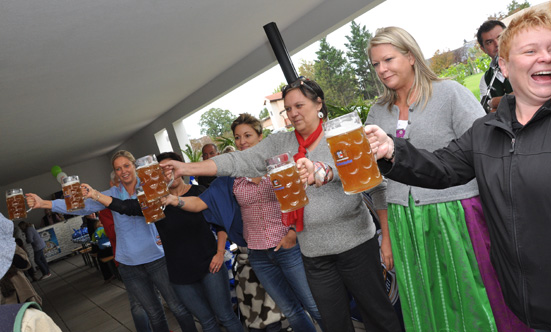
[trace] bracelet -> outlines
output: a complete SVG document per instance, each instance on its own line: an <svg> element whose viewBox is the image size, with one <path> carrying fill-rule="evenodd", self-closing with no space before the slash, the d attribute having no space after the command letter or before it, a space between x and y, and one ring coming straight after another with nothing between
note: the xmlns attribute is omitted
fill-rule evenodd
<svg viewBox="0 0 551 332"><path fill-rule="evenodd" d="M315 170L314 175L314 183L315 187L319 187L325 184L329 181L329 171L331 170L330 166L322 162L313 162Z"/></svg>
<svg viewBox="0 0 551 332"><path fill-rule="evenodd" d="M294 227L290 227L289 230L291 230L295 232L296 234L296 229Z"/></svg>
<svg viewBox="0 0 551 332"><path fill-rule="evenodd" d="M224 253L225 253L226 250L224 249L225 250L219 249L218 248L217 252Z"/></svg>
<svg viewBox="0 0 551 332"><path fill-rule="evenodd" d="M99 201L100 197L100 196L99 192L95 190L96 197L92 197L93 200L98 201Z"/></svg>

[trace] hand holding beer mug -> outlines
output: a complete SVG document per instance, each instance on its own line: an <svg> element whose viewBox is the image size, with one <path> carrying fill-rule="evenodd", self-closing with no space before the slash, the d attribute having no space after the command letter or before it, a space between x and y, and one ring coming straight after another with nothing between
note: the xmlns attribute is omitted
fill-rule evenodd
<svg viewBox="0 0 551 332"><path fill-rule="evenodd" d="M136 192L138 201L142 210L143 215L145 218L146 223L150 224L151 223L156 222L164 218L165 218L164 209L161 203L160 198L153 201L148 201L145 195L143 188L136 188Z"/></svg>
<svg viewBox="0 0 551 332"><path fill-rule="evenodd" d="M8 209L9 219L15 221L23 220L27 218L27 214L32 208L32 207L27 210L25 204L25 199L23 194L23 190L20 188L16 188L14 189L10 189L6 191L6 200Z"/></svg>
<svg viewBox="0 0 551 332"><path fill-rule="evenodd" d="M145 194L145 197L149 203L169 194L168 188L172 181L168 185L165 180L164 174L159 165L155 156L156 155L148 155L136 160L137 174L140 179L141 185Z"/></svg>
<svg viewBox="0 0 551 332"><path fill-rule="evenodd" d="M372 188L380 184L383 179L379 171L374 154L371 151L369 142L365 134L360 118L356 112L350 113L328 121L323 125L325 136L331 152L343 186L345 194L356 194Z"/></svg>
<svg viewBox="0 0 551 332"><path fill-rule="evenodd" d="M80 181L78 176L68 176L62 179L62 188L67 210L68 212L80 210L85 208L84 198L82 194Z"/></svg>
<svg viewBox="0 0 551 332"><path fill-rule="evenodd" d="M290 153L285 153L266 160L268 173L276 196L281 206L281 212L290 212L306 206L309 202L305 191L305 184L302 183L295 163Z"/></svg>

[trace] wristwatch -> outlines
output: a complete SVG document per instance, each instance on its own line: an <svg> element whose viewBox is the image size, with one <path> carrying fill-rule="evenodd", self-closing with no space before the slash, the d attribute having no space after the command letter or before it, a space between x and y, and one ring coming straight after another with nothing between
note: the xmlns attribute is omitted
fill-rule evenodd
<svg viewBox="0 0 551 332"><path fill-rule="evenodd" d="M185 204L185 201L180 198L178 198L178 203L176 207L178 208L182 208Z"/></svg>

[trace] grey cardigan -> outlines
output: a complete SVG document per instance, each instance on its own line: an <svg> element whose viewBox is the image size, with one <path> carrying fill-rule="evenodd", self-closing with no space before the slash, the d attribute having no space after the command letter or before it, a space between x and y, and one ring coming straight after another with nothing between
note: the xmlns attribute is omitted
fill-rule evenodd
<svg viewBox="0 0 551 332"><path fill-rule="evenodd" d="M447 146L451 141L459 137L470 128L474 121L485 114L484 109L469 90L455 81L444 80L433 82L433 94L424 109L422 103L410 107L408 123L404 138L418 148L422 148L431 151ZM416 206L465 199L478 195L478 188L474 179L465 185L440 190L428 189L406 185L389 179L386 192L387 202L404 206L408 206L408 199L410 193ZM367 123L377 125L390 135L395 136L399 113L399 109L395 104L389 112L387 104L374 104L368 114Z"/></svg>
<svg viewBox="0 0 551 332"><path fill-rule="evenodd" d="M341 253L351 249L373 238L375 234L375 226L360 194L345 195L325 138L322 139L313 151L309 151L307 157L313 161L321 161L330 165L334 171L334 179L320 188L308 187L306 192L310 203L304 208L304 230L297 233L302 253L308 257L315 257ZM276 155L289 152L293 155L298 152L298 144L294 132L284 132L270 135L255 146L244 151L224 154L211 159L216 163L218 176L229 176L236 177L241 176L256 177L266 175L266 169L265 160ZM374 199L377 208L384 208L384 191L377 190Z"/></svg>

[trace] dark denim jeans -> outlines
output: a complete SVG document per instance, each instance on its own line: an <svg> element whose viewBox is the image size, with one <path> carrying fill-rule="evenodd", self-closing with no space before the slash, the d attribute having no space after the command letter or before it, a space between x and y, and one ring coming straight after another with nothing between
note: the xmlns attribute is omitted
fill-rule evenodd
<svg viewBox="0 0 551 332"><path fill-rule="evenodd" d="M307 281L299 245L298 244L289 249L281 248L277 251L273 249L263 250L257 250L249 249L249 261L259 280L268 293L273 299L287 318L294 331L315 332L316 330L312 322L305 312L304 308L309 312L313 319L320 322L321 318Z"/></svg>
<svg viewBox="0 0 551 332"><path fill-rule="evenodd" d="M228 332L244 332L242 324L233 310L229 285L228 271L224 264L217 273L208 273L199 281L195 283L181 285L171 284L177 295L190 311L198 318L204 332L219 332L221 331L218 325L217 318Z"/></svg>
<svg viewBox="0 0 551 332"><path fill-rule="evenodd" d="M397 332L402 330L397 316L386 292L383 277L383 273L380 261L378 239L375 237L351 249L339 254L316 257L303 257L304 264L309 285L322 317L325 332L353 332L354 328L351 322L349 292L352 294L360 311L366 331L390 331Z"/></svg>
<svg viewBox="0 0 551 332"><path fill-rule="evenodd" d="M170 284L166 264L165 257L152 262L135 266L131 266L120 263L119 267L119 271L127 291L140 303L147 314L154 332L168 332L169 330L163 306L158 298L155 288L159 291L176 318L180 326L182 331L196 332L197 331L193 317L179 299Z"/></svg>
<svg viewBox="0 0 551 332"><path fill-rule="evenodd" d="M43 275L47 275L50 273L48 264L44 255L43 249L38 251L34 251L34 260L36 264L41 271Z"/></svg>

